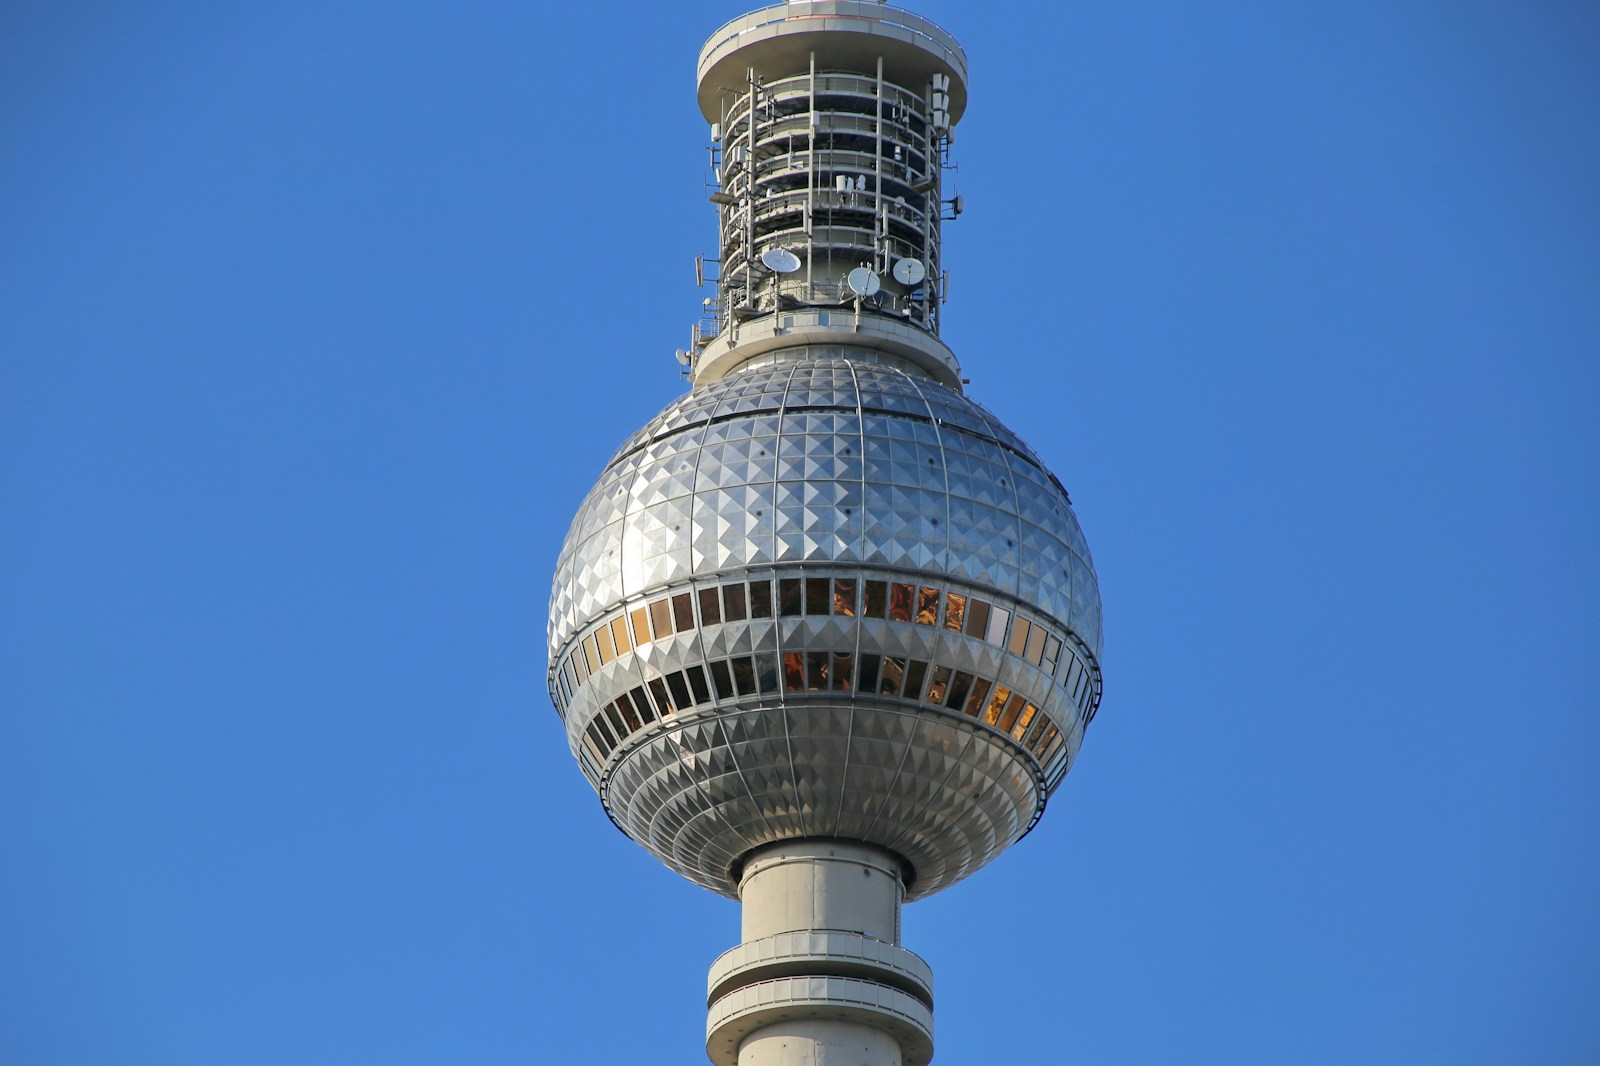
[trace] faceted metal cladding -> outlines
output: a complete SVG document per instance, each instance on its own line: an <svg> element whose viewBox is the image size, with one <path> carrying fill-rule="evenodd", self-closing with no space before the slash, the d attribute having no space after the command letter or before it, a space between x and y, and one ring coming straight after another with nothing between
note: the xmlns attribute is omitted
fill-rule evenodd
<svg viewBox="0 0 1600 1066"><path fill-rule="evenodd" d="M882 847L906 862L907 900L931 894L980 868L1029 829L1078 749L1099 692L1100 600L1089 551L1064 491L1027 445L964 395L862 350L812 347L772 354L680 399L619 448L577 515L562 551L550 604L551 695L564 714L570 742L618 826L674 870L725 895L736 896L739 864L755 847L809 836L850 839ZM830 610L773 610L768 617L702 619L644 641L627 639L622 619L666 593L714 591L733 582L823 576L851 590L870 581L901 582L935 595L935 616L922 625L871 617L855 598ZM932 663L1024 696L1027 716L975 713L919 677L916 692L878 684L879 663ZM662 699L627 723L602 719L597 731L622 734L608 752L585 748L586 732L613 700L689 669L703 690L687 701ZM953 618L955 589L1051 634L1052 657L1023 640L989 639ZM709 685L706 674L731 657L750 657L788 675L766 685ZM604 655L586 663L580 644L604 624ZM1038 743L1045 720L1060 730L1058 742ZM582 680L560 669L577 652Z"/></svg>

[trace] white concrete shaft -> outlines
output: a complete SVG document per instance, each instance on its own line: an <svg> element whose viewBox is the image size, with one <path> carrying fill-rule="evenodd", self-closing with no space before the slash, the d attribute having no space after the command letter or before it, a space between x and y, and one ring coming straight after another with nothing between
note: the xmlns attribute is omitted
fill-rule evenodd
<svg viewBox="0 0 1600 1066"><path fill-rule="evenodd" d="M845 931L898 945L900 937L899 914L904 895L898 859L871 846L835 840L803 840L780 843L759 850L747 860L741 877L742 941L747 943L784 933L821 930ZM775 1016L772 1022L749 1033L739 1042L737 1066L904 1066L901 1044L889 1031L857 1018L828 1017L824 1006L822 1016Z"/></svg>
<svg viewBox="0 0 1600 1066"><path fill-rule="evenodd" d="M739 892L742 905L741 938L745 943L779 933L809 930L837 930L857 933L896 945L900 940L899 914L904 893L897 860L887 852L861 844L829 840L804 840L780 843L758 850L745 864Z"/></svg>
<svg viewBox="0 0 1600 1066"><path fill-rule="evenodd" d="M898 1043L889 1035L863 1024L822 1019L782 1022L763 1028L745 1039L740 1048L737 1066L901 1066L903 1060Z"/></svg>

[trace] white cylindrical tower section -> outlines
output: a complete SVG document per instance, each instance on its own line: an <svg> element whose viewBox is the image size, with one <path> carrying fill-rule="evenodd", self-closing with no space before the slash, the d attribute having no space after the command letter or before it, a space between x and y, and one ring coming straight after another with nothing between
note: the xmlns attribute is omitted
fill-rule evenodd
<svg viewBox="0 0 1600 1066"><path fill-rule="evenodd" d="M932 981L926 962L898 945L900 907L904 897L901 860L883 849L839 839L805 839L781 842L757 849L745 860L740 885L743 942L714 962L709 978L707 1051L715 1066L924 1066L932 1057Z"/></svg>
<svg viewBox="0 0 1600 1066"><path fill-rule="evenodd" d="M784 842L760 850L746 861L740 887L742 907L742 940L748 942L788 932L822 930L850 933L891 944L899 944L899 915L904 893L897 860L880 849L841 840Z"/></svg>

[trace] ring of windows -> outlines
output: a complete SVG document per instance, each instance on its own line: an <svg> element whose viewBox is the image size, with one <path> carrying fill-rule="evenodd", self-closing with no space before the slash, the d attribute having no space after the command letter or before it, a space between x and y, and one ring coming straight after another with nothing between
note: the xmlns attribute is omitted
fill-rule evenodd
<svg viewBox="0 0 1600 1066"><path fill-rule="evenodd" d="M819 692L852 692L904 700L961 713L1005 734L1032 753L1051 781L1058 779L1067 738L1056 722L1026 695L994 680L936 663L909 657L847 651L806 650L756 653L692 665L647 680L600 707L581 736L580 763L592 781L599 784L601 770L614 751L635 734L652 725L699 706L740 699Z"/></svg>
<svg viewBox="0 0 1600 1066"><path fill-rule="evenodd" d="M594 672L621 655L665 637L715 625L772 618L832 615L883 619L955 631L999 647L1043 670L1067 690L1087 725L1099 704L1100 678L1085 647L1073 634L1067 636L1076 650L1066 650L1064 639L1044 624L1002 605L972 594L890 579L832 576L797 576L736 581L668 594L623 610L585 636L551 673L551 697L564 717L575 693Z"/></svg>

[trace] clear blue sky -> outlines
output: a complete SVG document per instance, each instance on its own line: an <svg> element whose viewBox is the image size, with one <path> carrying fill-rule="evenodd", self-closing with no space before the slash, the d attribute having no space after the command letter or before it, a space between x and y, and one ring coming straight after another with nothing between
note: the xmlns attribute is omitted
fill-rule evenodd
<svg viewBox="0 0 1600 1066"><path fill-rule="evenodd" d="M613 447L681 391L673 359L699 306L690 261L714 242L692 68L699 42L741 4L275 3L7 3L0 12L0 1056L7 1066L701 1064L704 971L737 937L737 907L676 879L613 829L572 763L543 687L547 583L569 518ZM1600 701L1597 697L1600 342L1600 8L1586 2L956 3L920 4L969 47L973 98L956 144L967 214L951 228L948 334L981 400L1033 443L1070 489L1095 552L1106 607L1105 700L1081 758L1038 830L984 873L906 912L906 941L936 967L940 1063L1591 1063L1600 1060Z"/></svg>

